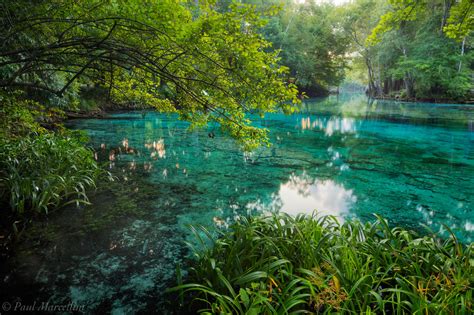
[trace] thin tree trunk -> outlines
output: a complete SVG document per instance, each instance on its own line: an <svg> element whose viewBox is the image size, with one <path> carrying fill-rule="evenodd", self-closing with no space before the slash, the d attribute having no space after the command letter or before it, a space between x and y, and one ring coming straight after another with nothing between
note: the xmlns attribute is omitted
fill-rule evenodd
<svg viewBox="0 0 474 315"><path fill-rule="evenodd" d="M404 81L407 98L411 99L414 95L413 86L413 80L410 74L411 73L406 72L405 74ZM407 57L407 53L405 47L402 47L402 51L405 58Z"/></svg>
<svg viewBox="0 0 474 315"><path fill-rule="evenodd" d="M380 62L377 62L377 93L380 97L381 96L383 95L382 88L381 71L380 66Z"/></svg>
<svg viewBox="0 0 474 315"><path fill-rule="evenodd" d="M442 33L445 25L446 25L447 20L449 16L449 13L453 3L453 0L444 0L444 10L442 19L441 24L440 32Z"/></svg>
<svg viewBox="0 0 474 315"><path fill-rule="evenodd" d="M376 93L376 91L374 81L373 72L371 64L369 59L367 57L366 59L366 63L368 71L368 79L369 83L368 90L369 96L374 97Z"/></svg>
<svg viewBox="0 0 474 315"><path fill-rule="evenodd" d="M408 72L407 74L406 72L404 80L407 97L409 99L410 99L414 96L413 87L413 83L411 78Z"/></svg>
<svg viewBox="0 0 474 315"><path fill-rule="evenodd" d="M462 42L461 49L461 57L465 56L464 55L465 51L465 45L466 37L464 37ZM461 60L459 61L458 72L461 72L462 67L462 57Z"/></svg>

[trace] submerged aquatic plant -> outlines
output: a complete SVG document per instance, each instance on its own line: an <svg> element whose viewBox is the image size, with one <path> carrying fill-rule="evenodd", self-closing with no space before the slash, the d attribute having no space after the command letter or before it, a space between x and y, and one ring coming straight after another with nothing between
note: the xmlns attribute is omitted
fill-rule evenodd
<svg viewBox="0 0 474 315"><path fill-rule="evenodd" d="M453 233L448 240L439 239L434 235L422 237L413 232L400 228L390 228L385 220L378 216L375 222L364 223L352 220L341 225L334 217L302 216L292 217L283 213L269 216L241 218L226 231L210 232L203 227L193 230L201 246L193 248L195 259L184 282L170 291L177 292L192 311L231 314L280 314L300 312L323 313L412 313L429 314L448 313L465 314L473 312L474 259L473 254L474 244L464 245L459 243Z"/></svg>
<svg viewBox="0 0 474 315"><path fill-rule="evenodd" d="M84 147L84 139L70 132L50 133L34 134L18 139L1 139L0 144L0 187L1 199L8 204L11 210L21 215L26 212L47 214L49 210L70 203L87 203L86 189L94 187L96 178L103 172L94 160L92 151Z"/></svg>

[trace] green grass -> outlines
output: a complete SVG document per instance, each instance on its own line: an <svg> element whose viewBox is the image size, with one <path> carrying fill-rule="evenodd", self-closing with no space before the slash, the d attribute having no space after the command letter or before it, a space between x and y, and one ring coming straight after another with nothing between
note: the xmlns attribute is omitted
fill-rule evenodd
<svg viewBox="0 0 474 315"><path fill-rule="evenodd" d="M0 91L0 101L2 105L0 109L0 207L10 211L1 211L1 226L6 220L29 219L36 214L46 214L51 210L70 203L87 203L88 199L86 193L87 189L95 187L95 181L100 175L105 173L97 164L90 149L85 147L87 140L81 133L66 130L60 123L64 118L64 113L56 108L47 108L34 101L24 99L20 93L5 93Z"/></svg>
<svg viewBox="0 0 474 315"><path fill-rule="evenodd" d="M170 291L178 293L187 311L226 314L344 313L411 314L472 314L474 270L473 244L461 245L453 235L447 241L431 236L420 237L413 232L398 228L390 228L385 220L379 217L372 224L353 221L340 224L333 217L299 216L295 218L281 214L264 217L241 218L227 231L208 231L203 227L194 230L200 245L193 248L195 259L183 283Z"/></svg>
<svg viewBox="0 0 474 315"><path fill-rule="evenodd" d="M19 215L46 214L52 209L71 203L87 203L86 190L95 186L95 181L103 172L93 158L93 152L84 146L84 140L70 132L52 133L33 134L15 139L0 139L0 192L2 201L7 204L12 211Z"/></svg>

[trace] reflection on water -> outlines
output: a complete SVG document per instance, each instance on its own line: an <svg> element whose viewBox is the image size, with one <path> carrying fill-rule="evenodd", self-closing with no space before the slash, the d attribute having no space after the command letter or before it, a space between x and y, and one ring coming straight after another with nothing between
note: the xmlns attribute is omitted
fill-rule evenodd
<svg viewBox="0 0 474 315"><path fill-rule="evenodd" d="M344 134L345 133L356 133L356 128L355 119L351 118L342 117L332 117L328 119L326 118L317 118L312 121L310 117L306 117L301 120L301 130L314 129L318 129L324 131L325 135L330 137L336 132Z"/></svg>
<svg viewBox="0 0 474 315"><path fill-rule="evenodd" d="M351 118L343 118L341 119L332 117L327 123L325 128L324 128L326 136L332 136L335 131L337 131L341 133L355 133L356 131L355 124L355 120Z"/></svg>
<svg viewBox="0 0 474 315"><path fill-rule="evenodd" d="M464 228L467 230L465 231L473 232L474 230L474 223L469 222L471 221L466 221L466 222L464 226Z"/></svg>
<svg viewBox="0 0 474 315"><path fill-rule="evenodd" d="M345 216L349 215L350 210L357 199L352 190L345 189L343 186L330 179L324 180L313 179L305 173L299 176L292 174L287 182L281 184L277 193L273 194L270 204L264 204L260 201L247 204L247 209L255 209L259 211L282 212L295 216L299 214L312 214L316 211L321 215L331 215L336 217L342 222Z"/></svg>
<svg viewBox="0 0 474 315"><path fill-rule="evenodd" d="M379 213L394 224L421 231L423 223L445 237L444 223L464 242L471 242L474 235L474 157L474 106L371 101L360 95L341 96L305 101L299 113L290 116L272 114L254 123L270 129L272 148L265 147L249 154L240 152L232 140L214 130L188 130L188 124L173 117L150 112L144 116L138 112L116 114L110 119L72 121L73 127L88 131L97 161L108 163L116 181L112 183L99 183L99 191L91 196L92 205L77 209L73 207L57 212L33 228L0 276L8 290L0 290L0 300L13 300L18 297L62 303L86 304L88 312L110 313L157 312L167 303L163 293L174 281L176 264L184 264L187 251L183 241L192 241L187 224L225 227L240 215L249 215L269 211L282 211L290 214L320 212L337 216L342 220L347 217L355 217L365 220L373 219L372 213ZM208 135L211 131L216 133L212 139Z"/></svg>
<svg viewBox="0 0 474 315"><path fill-rule="evenodd" d="M150 157L154 159L160 158L165 158L166 156L166 152L165 148L164 139L158 139L160 140L145 143L145 148L146 148L151 151L150 156Z"/></svg>
<svg viewBox="0 0 474 315"><path fill-rule="evenodd" d="M278 197L281 203L280 211L293 215L301 213L312 214L316 209L320 214L333 215L341 218L348 214L353 204L357 199L352 190L347 190L341 185L336 183L332 180L313 180L304 176L298 176L292 175L287 183L281 184L280 188L278 192Z"/></svg>

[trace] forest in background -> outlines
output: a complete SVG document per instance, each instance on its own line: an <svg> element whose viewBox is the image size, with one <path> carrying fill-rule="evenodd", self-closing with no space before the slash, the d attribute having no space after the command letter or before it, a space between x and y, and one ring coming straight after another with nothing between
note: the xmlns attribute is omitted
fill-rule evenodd
<svg viewBox="0 0 474 315"><path fill-rule="evenodd" d="M244 1L262 8L271 4L282 5L282 10L276 15L268 18L268 23L262 30L265 38L273 43L273 48L280 49L281 63L289 68L291 74L299 88L311 96L318 96L337 91L336 87L357 84L372 97L410 100L451 101L465 102L472 100L473 68L472 34L474 16L474 5L472 1L436 0L432 1L368 0L358 0L348 1L341 5L335 5L328 1L256 1Z"/></svg>

